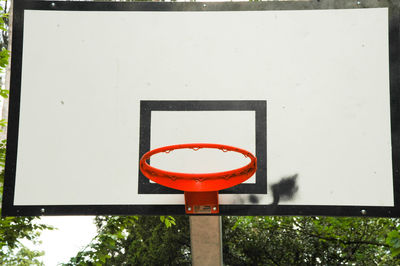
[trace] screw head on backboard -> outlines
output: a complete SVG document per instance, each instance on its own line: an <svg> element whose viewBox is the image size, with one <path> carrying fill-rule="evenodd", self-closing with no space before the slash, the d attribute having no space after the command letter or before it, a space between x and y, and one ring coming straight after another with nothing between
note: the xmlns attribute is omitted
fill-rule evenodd
<svg viewBox="0 0 400 266"><path fill-rule="evenodd" d="M361 209L361 214L364 215L368 214L367 213L367 212L364 208L362 211Z"/></svg>
<svg viewBox="0 0 400 266"><path fill-rule="evenodd" d="M193 209L190 207L188 207L188 211L191 211Z"/></svg>

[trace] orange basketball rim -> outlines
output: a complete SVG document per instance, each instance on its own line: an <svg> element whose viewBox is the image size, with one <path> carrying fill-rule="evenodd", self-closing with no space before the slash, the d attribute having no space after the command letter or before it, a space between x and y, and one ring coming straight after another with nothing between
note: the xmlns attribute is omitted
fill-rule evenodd
<svg viewBox="0 0 400 266"><path fill-rule="evenodd" d="M149 179L161 185L171 188L184 191L185 193L185 199L186 213L190 214L201 213L219 213L218 196L218 191L240 184L250 178L257 171L257 159L253 154L243 149L226 145L205 143L192 143L188 144L182 144L167 146L155 149L148 152L143 155L139 163L141 172ZM235 169L221 172L209 173L186 173L166 171L150 166L147 161L154 155L162 152L169 153L174 150L181 149L191 149L195 151L205 148L210 149L218 149L224 152L235 152L243 154L245 157L250 159L250 162L245 166Z"/></svg>

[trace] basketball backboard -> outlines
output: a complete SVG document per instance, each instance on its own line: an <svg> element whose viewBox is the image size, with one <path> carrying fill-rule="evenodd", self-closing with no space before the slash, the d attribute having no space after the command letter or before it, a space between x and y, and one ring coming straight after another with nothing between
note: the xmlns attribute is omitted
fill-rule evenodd
<svg viewBox="0 0 400 266"><path fill-rule="evenodd" d="M382 1L369 1L366 5L346 1L257 3L112 3L15 1L15 17L13 34L12 71L5 190L2 215L131 214L185 214L183 192L159 186L141 175L138 165L141 155L151 149L168 145L196 142L218 143L247 149L258 157L258 169L254 177L240 185L220 192L220 215L335 215L400 216L398 101L399 14L397 5ZM219 157L202 157L192 160L186 156L172 162L173 154L164 159L151 161L163 167L186 167L185 172L200 165L202 169L235 168L234 159L222 164Z"/></svg>

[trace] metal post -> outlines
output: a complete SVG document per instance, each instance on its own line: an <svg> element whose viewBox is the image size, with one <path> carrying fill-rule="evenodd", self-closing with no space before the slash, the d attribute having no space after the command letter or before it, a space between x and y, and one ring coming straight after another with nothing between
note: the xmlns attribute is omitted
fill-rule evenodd
<svg viewBox="0 0 400 266"><path fill-rule="evenodd" d="M223 266L222 243L222 225L220 216L190 216L190 232L191 242L192 264L194 266L201 266L205 265L210 266Z"/></svg>

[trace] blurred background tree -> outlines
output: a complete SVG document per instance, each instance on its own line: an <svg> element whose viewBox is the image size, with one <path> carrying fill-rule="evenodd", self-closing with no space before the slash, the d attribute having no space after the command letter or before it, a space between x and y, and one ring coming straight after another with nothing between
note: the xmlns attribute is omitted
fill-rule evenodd
<svg viewBox="0 0 400 266"><path fill-rule="evenodd" d="M396 232L400 219L382 218L360 218L308 217L245 217L227 216L222 218L223 222L223 249L224 265L400 265L400 257L390 251L392 246L386 242L392 232ZM189 220L187 216L163 217L175 223L162 224L158 216L122 217L112 216L104 217L98 216L96 220L98 234L88 246L64 265L191 265L190 239L189 232Z"/></svg>

